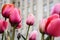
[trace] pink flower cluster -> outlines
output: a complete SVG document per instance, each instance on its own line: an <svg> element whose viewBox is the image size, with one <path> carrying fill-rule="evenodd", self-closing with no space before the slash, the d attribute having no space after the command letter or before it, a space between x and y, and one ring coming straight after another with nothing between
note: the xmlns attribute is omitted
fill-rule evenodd
<svg viewBox="0 0 60 40"><path fill-rule="evenodd" d="M56 5L52 7L51 14L48 18L44 19L43 19L40 21L39 30L43 33L47 34L51 36L57 37L60 36L60 3L56 4Z"/></svg>

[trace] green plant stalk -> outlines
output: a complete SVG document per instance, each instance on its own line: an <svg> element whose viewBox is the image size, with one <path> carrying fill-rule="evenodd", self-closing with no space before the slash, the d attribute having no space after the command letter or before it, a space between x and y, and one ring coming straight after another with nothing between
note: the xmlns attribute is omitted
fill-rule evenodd
<svg viewBox="0 0 60 40"><path fill-rule="evenodd" d="M4 36L4 33L2 33L2 40L3 40Z"/></svg>
<svg viewBox="0 0 60 40"><path fill-rule="evenodd" d="M18 38L18 40L19 40L19 39Z"/></svg>
<svg viewBox="0 0 60 40"><path fill-rule="evenodd" d="M53 36L49 36L49 40L54 40L54 37Z"/></svg>
<svg viewBox="0 0 60 40"><path fill-rule="evenodd" d="M29 25L27 32L26 39L27 40L29 31L30 27Z"/></svg>
<svg viewBox="0 0 60 40"><path fill-rule="evenodd" d="M44 33L42 33L41 40L44 40Z"/></svg>
<svg viewBox="0 0 60 40"><path fill-rule="evenodd" d="M15 27L13 27L12 38L10 39L14 40L15 34Z"/></svg>
<svg viewBox="0 0 60 40"><path fill-rule="evenodd" d="M54 38L55 37L51 36L51 40L54 40Z"/></svg>
<svg viewBox="0 0 60 40"><path fill-rule="evenodd" d="M21 35L24 40L26 40L26 38L22 35Z"/></svg>

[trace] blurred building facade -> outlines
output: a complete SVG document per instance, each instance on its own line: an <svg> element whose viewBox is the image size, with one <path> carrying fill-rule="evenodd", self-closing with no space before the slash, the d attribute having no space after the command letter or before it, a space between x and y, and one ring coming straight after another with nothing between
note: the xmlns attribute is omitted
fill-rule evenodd
<svg viewBox="0 0 60 40"><path fill-rule="evenodd" d="M37 36L37 40L39 40L41 36L41 34L39 32L39 21L43 18L47 18L50 14L51 9L53 5L60 2L60 0L0 0L0 9L1 9L3 4L7 3L11 3L15 4L15 6L21 10L22 20L22 28L19 30L22 35L23 33L24 37L26 35L26 31L28 26L26 24L26 19L29 13L30 15L30 13L34 14L35 18L35 24L33 25L34 26L30 28L30 32L29 33L33 31L33 30L37 30L39 35ZM0 12L0 18L2 19L3 18L1 14L1 10ZM59 38L57 39L59 40ZM21 40L23 40L22 38ZM57 40L56 38L55 40Z"/></svg>

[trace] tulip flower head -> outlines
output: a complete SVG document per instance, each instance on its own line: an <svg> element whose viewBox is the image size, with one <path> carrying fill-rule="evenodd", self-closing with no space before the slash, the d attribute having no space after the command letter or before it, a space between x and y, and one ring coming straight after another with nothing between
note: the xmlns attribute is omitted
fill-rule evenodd
<svg viewBox="0 0 60 40"><path fill-rule="evenodd" d="M14 7L14 5L12 4L5 4L4 6L3 4L2 11L2 16L6 18L9 18L10 14L10 12Z"/></svg>
<svg viewBox="0 0 60 40"><path fill-rule="evenodd" d="M10 11L11 15L9 16L9 20L12 26L16 25L16 26L21 22L21 18L20 13L17 8L15 8Z"/></svg>
<svg viewBox="0 0 60 40"><path fill-rule="evenodd" d="M39 25L39 29L41 33L45 33L48 26L51 21L60 17L59 16L58 14L55 14L50 16L46 19L43 19L41 20Z"/></svg>
<svg viewBox="0 0 60 40"><path fill-rule="evenodd" d="M58 3L54 5L51 10L51 14L59 14L60 17L60 3Z"/></svg>
<svg viewBox="0 0 60 40"><path fill-rule="evenodd" d="M39 24L39 31L42 33L46 32L45 31L45 27L47 20L48 19L42 19Z"/></svg>
<svg viewBox="0 0 60 40"><path fill-rule="evenodd" d="M59 32L60 28L60 19L58 14L53 14L55 15L51 15L47 20L47 22L45 26L45 33L46 33L51 36L58 37L56 36L60 36L60 30Z"/></svg>
<svg viewBox="0 0 60 40"><path fill-rule="evenodd" d="M53 20L59 18L59 15L58 14L54 14L54 15L49 16L47 19L46 27L44 28L48 27L49 23Z"/></svg>
<svg viewBox="0 0 60 40"><path fill-rule="evenodd" d="M52 36L56 36L54 37L60 36L60 18L57 19L53 20L52 20L47 28L47 33Z"/></svg>
<svg viewBox="0 0 60 40"><path fill-rule="evenodd" d="M6 21L0 20L0 33L2 33L6 30L8 25Z"/></svg>
<svg viewBox="0 0 60 40"><path fill-rule="evenodd" d="M35 21L35 19L33 15L34 14L29 14L27 19L26 22L27 25L33 25Z"/></svg>
<svg viewBox="0 0 60 40"><path fill-rule="evenodd" d="M29 40L36 40L37 34L38 34L37 31L33 31L30 35L29 38Z"/></svg>

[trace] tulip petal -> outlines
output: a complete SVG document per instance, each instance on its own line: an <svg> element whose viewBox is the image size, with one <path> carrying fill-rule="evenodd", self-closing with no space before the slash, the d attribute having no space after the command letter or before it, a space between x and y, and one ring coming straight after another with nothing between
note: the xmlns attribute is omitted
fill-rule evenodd
<svg viewBox="0 0 60 40"><path fill-rule="evenodd" d="M47 29L47 33L52 36L57 37L55 36L60 36L60 19L58 18L56 19L51 21L48 26Z"/></svg>
<svg viewBox="0 0 60 40"><path fill-rule="evenodd" d="M54 5L51 10L51 15L54 14L59 14L60 16L60 3L58 3Z"/></svg>
<svg viewBox="0 0 60 40"><path fill-rule="evenodd" d="M45 29L45 32L50 22L55 19L59 18L59 15L57 14L53 14L55 15L50 15L52 16L48 17L46 24Z"/></svg>

